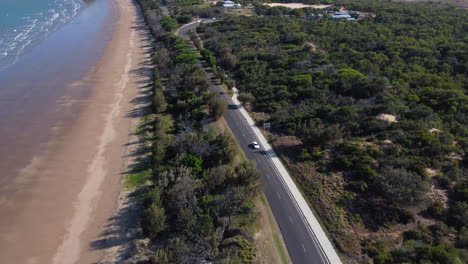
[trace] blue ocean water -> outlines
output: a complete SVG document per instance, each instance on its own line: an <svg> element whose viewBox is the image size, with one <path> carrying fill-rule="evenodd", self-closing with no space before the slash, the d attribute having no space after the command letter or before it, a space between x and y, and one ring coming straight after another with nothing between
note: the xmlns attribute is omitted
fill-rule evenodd
<svg viewBox="0 0 468 264"><path fill-rule="evenodd" d="M82 0L0 0L0 71L17 61L25 51L48 36L50 34L75 17L84 6Z"/></svg>

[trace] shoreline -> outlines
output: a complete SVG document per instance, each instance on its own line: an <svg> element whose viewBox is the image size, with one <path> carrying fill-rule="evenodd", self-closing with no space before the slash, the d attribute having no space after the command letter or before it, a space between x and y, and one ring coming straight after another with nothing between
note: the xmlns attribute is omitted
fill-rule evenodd
<svg viewBox="0 0 468 264"><path fill-rule="evenodd" d="M140 103L142 85L147 77L143 73L148 56L143 48L145 35L137 25L140 18L132 1L128 0L118 0L110 4L119 14L111 38L98 62L84 79L90 81L92 85L89 96L79 103L81 109L75 121L69 127L59 128L56 135L48 141L46 151L34 160L32 166L22 171L35 179L24 184L0 209L2 214L0 232L0 263L54 263L90 263L99 261L103 258L105 250L111 247L106 239L109 226L116 209L118 198L122 190L122 175L125 170L124 163L132 127L138 116L134 114Z"/></svg>
<svg viewBox="0 0 468 264"><path fill-rule="evenodd" d="M50 148L50 141L64 133L77 119L84 103L89 96L93 81L90 74L97 63L102 56L104 47L108 44L115 22L115 14L111 14L111 10L108 5L109 0L92 0L87 7L78 14L73 20L68 22L61 28L23 55L19 62L0 72L1 87L0 92L0 133L2 140L0 147L0 168L2 172L0 179L0 206L16 192L22 188L24 183L32 181L32 177L24 175L29 171L33 170L41 156ZM82 39L89 40L82 43Z"/></svg>

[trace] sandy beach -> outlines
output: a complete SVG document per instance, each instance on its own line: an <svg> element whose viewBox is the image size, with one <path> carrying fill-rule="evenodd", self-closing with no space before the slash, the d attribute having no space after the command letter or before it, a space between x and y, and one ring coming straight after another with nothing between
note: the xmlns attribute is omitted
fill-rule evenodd
<svg viewBox="0 0 468 264"><path fill-rule="evenodd" d="M148 49L149 39L138 9L131 0L110 1L111 10L116 17L116 23L109 41L99 61L82 80L69 85L73 86L87 84L91 85L89 95L81 101L65 97L60 99L58 112L79 106L79 111L72 124L62 125L58 124L50 128L54 136L45 143L44 150L33 158L28 165L21 169L15 180L17 191L0 202L0 263L95 263L101 261L106 250L118 245L107 245L106 237L112 235L106 232L112 224L112 217L116 213L118 197L122 189L122 175L126 170L130 136L139 116L139 112L147 96L148 66L149 56Z"/></svg>

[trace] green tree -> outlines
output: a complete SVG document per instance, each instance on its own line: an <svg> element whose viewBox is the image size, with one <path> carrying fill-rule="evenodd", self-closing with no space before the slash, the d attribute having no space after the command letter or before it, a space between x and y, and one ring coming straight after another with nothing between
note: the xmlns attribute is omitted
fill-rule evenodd
<svg viewBox="0 0 468 264"><path fill-rule="evenodd" d="M213 159L217 161L217 165L229 163L233 161L237 151L236 147L236 143L231 135L228 131L219 134L216 138L216 142L218 146L218 150L214 152Z"/></svg>
<svg viewBox="0 0 468 264"><path fill-rule="evenodd" d="M152 104L154 113L161 113L165 111L167 106L163 92L159 89L158 89L154 91L153 98L153 102Z"/></svg>
<svg viewBox="0 0 468 264"><path fill-rule="evenodd" d="M210 67L214 67L216 64L216 58L209 50L205 49L204 49L200 52L202 56L207 62Z"/></svg>
<svg viewBox="0 0 468 264"><path fill-rule="evenodd" d="M468 202L455 202L451 207L449 211L449 215L448 220L450 224L458 229L460 229L464 227L468 227Z"/></svg>
<svg viewBox="0 0 468 264"><path fill-rule="evenodd" d="M148 237L153 238L157 236L161 232L165 229L166 225L165 221L166 221L165 209L153 202L149 207L144 210L142 217L142 228L144 232Z"/></svg>
<svg viewBox="0 0 468 264"><path fill-rule="evenodd" d="M197 176L198 176L203 172L203 168L202 166L203 160L194 156L189 154L185 154L182 159L182 164L188 167L192 168L192 175Z"/></svg>
<svg viewBox="0 0 468 264"><path fill-rule="evenodd" d="M157 250L155 255L151 260L151 264L171 264L170 259L169 253L164 249L160 249L158 250Z"/></svg>
<svg viewBox="0 0 468 264"><path fill-rule="evenodd" d="M192 16L190 15L182 15L177 17L177 22L180 24L186 24L192 21Z"/></svg>
<svg viewBox="0 0 468 264"><path fill-rule="evenodd" d="M215 98L208 103L210 116L216 120L222 117L227 110L227 103L223 100L220 98Z"/></svg>
<svg viewBox="0 0 468 264"><path fill-rule="evenodd" d="M291 86L296 87L300 86L305 87L310 87L312 84L312 76L310 75L297 75L292 77L290 82L291 84Z"/></svg>
<svg viewBox="0 0 468 264"><path fill-rule="evenodd" d="M180 53L175 57L174 62L177 64L194 64L198 63L199 56L194 52L192 51L186 51L182 53Z"/></svg>
<svg viewBox="0 0 468 264"><path fill-rule="evenodd" d="M250 161L246 161L239 164L235 169L235 173L237 177L238 184L242 186L251 187L252 187L252 191L256 192L258 187L258 181L261 177L261 173L257 170L256 165L254 162Z"/></svg>
<svg viewBox="0 0 468 264"><path fill-rule="evenodd" d="M384 167L377 181L378 189L384 197L391 201L395 202L402 206L411 205L424 200L426 192L429 190L429 184L425 181L420 176L413 172L407 171L404 169L397 169L388 167Z"/></svg>
<svg viewBox="0 0 468 264"><path fill-rule="evenodd" d="M177 20L168 16L166 16L161 19L161 23L163 27L166 31L173 31L177 26L178 25Z"/></svg>
<svg viewBox="0 0 468 264"><path fill-rule="evenodd" d="M251 103L255 101L255 98L252 93L247 93L249 92L245 93L244 92L242 93L238 96L238 100L244 103Z"/></svg>

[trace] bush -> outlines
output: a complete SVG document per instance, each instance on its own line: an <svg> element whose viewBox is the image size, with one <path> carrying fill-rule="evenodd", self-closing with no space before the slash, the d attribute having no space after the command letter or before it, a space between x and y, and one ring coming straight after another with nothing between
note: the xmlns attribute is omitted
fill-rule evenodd
<svg viewBox="0 0 468 264"><path fill-rule="evenodd" d="M174 60L174 63L177 64L194 64L198 63L199 56L198 55L198 54L190 50L188 50L181 53L177 54Z"/></svg>
<svg viewBox="0 0 468 264"><path fill-rule="evenodd" d="M161 206L156 204L157 203L152 203L149 207L145 209L142 216L142 220L141 225L144 233L150 238L155 238L158 234L164 230L166 225L165 223L166 219L165 210Z"/></svg>
<svg viewBox="0 0 468 264"><path fill-rule="evenodd" d="M419 260L420 262L424 260L429 260L436 263L459 264L463 264L459 257L455 249L450 247L446 245L439 245L437 246L425 246L417 247L415 251L416 251L416 256L415 260Z"/></svg>
<svg viewBox="0 0 468 264"><path fill-rule="evenodd" d="M428 213L432 216L436 218L438 218L442 216L444 212L444 203L441 201L436 201L435 203L431 205L428 209Z"/></svg>
<svg viewBox="0 0 468 264"><path fill-rule="evenodd" d="M214 162L212 163L216 165L226 164L232 162L237 153L236 144L233 138L229 132L225 131L224 133L220 133L216 138L216 142L218 146L218 150L213 153L213 157L209 160Z"/></svg>
<svg viewBox="0 0 468 264"><path fill-rule="evenodd" d="M192 16L190 15L182 15L177 17L177 22L180 24L186 24L192 21Z"/></svg>
<svg viewBox="0 0 468 264"><path fill-rule="evenodd" d="M202 49L200 53L202 55L203 59L207 61L208 65L211 67L215 67L216 65L216 59L214 55L208 50L206 49Z"/></svg>
<svg viewBox="0 0 468 264"><path fill-rule="evenodd" d="M414 220L414 216L412 212L392 205L385 204L381 201L363 201L362 207L363 206L362 210L360 213L365 225L370 227L374 229L379 229L383 227L390 227L396 224L407 224Z"/></svg>
<svg viewBox="0 0 468 264"><path fill-rule="evenodd" d="M452 194L454 200L468 202L468 180L464 180L458 184L454 187L453 196Z"/></svg>
<svg viewBox="0 0 468 264"><path fill-rule="evenodd" d="M239 238L237 242L239 246L241 249L239 253L241 258L242 263L249 264L249 263L253 263L254 258L256 254L256 250L255 247L250 244L247 240L243 238Z"/></svg>
<svg viewBox="0 0 468 264"><path fill-rule="evenodd" d="M343 136L342 129L339 124L335 124L329 125L321 124L320 122L310 121L309 123L301 125L297 129L297 136L301 138L306 144L310 144L315 146L317 145L321 145L329 143L329 142L340 138Z"/></svg>
<svg viewBox="0 0 468 264"><path fill-rule="evenodd" d="M161 19L161 23L164 29L164 30L169 31L169 32L174 30L178 25L177 20L168 16L166 16Z"/></svg>
<svg viewBox="0 0 468 264"><path fill-rule="evenodd" d="M461 228L461 229L458 234L457 241L456 243L457 247L468 249L468 228L465 227Z"/></svg>
<svg viewBox="0 0 468 264"><path fill-rule="evenodd" d="M417 240L425 242L425 243L432 242L432 238L430 234L430 230L425 226L424 226L421 225L416 228L412 230L406 231L403 233L403 237L405 241L412 240Z"/></svg>
<svg viewBox="0 0 468 264"><path fill-rule="evenodd" d="M450 207L448 221L450 225L454 226L455 228L460 229L464 227L468 227L468 203L466 202L455 202L451 208Z"/></svg>
<svg viewBox="0 0 468 264"><path fill-rule="evenodd" d="M201 40L196 32L192 31L191 29L188 33L190 38L194 44L197 49L200 50L202 48L202 44Z"/></svg>
<svg viewBox="0 0 468 264"><path fill-rule="evenodd" d="M393 251L392 254L395 259L398 263L437 263L458 264L462 264L463 262L460 258L459 254L456 249L447 245L442 244L436 246L428 245L419 241L410 240L398 249Z"/></svg>
<svg viewBox="0 0 468 264"><path fill-rule="evenodd" d="M368 255L373 258L375 264L389 264L394 263L393 260L391 253L390 255L389 245L383 241L376 241L375 243L369 244L365 247L365 250Z"/></svg>
<svg viewBox="0 0 468 264"><path fill-rule="evenodd" d="M303 87L310 87L312 84L312 76L310 75L296 75L291 78L290 83L291 86L294 87L302 86Z"/></svg>
<svg viewBox="0 0 468 264"><path fill-rule="evenodd" d="M156 89L158 90L155 90L153 96L153 100L152 105L154 114L155 113L160 113L165 111L167 106L163 92L160 89Z"/></svg>
<svg viewBox="0 0 468 264"><path fill-rule="evenodd" d="M159 3L153 0L147 0L143 3L151 9L159 9Z"/></svg>
<svg viewBox="0 0 468 264"><path fill-rule="evenodd" d="M216 120L222 117L227 110L227 106L228 106L226 102L220 98L215 98L209 102L209 110L210 116Z"/></svg>
<svg viewBox="0 0 468 264"><path fill-rule="evenodd" d="M158 251L157 249L155 256L151 259L150 263L153 264L168 264L172 263L170 261L169 253L164 249L159 249Z"/></svg>
<svg viewBox="0 0 468 264"><path fill-rule="evenodd" d="M185 154L182 159L182 164L188 167L192 168L192 175L195 176L200 176L203 171L202 163L203 161L202 159L189 154Z"/></svg>
<svg viewBox="0 0 468 264"><path fill-rule="evenodd" d="M388 167L385 167L377 181L377 187L383 197L398 204L403 206L408 205L412 205L425 199L425 195L429 188L429 184L418 175L416 173L408 171L404 169L396 169Z"/></svg>
<svg viewBox="0 0 468 264"><path fill-rule="evenodd" d="M245 93L241 93L238 97L238 100L243 103L250 103L255 101L255 98L252 93L248 93L249 92Z"/></svg>

